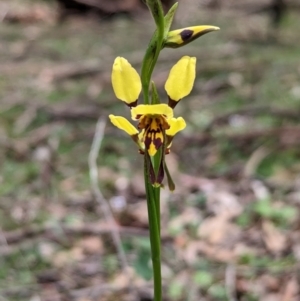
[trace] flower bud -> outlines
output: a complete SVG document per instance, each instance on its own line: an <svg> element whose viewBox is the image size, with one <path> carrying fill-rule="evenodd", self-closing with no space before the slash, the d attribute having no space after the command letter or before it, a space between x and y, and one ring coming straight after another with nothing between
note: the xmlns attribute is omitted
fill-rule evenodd
<svg viewBox="0 0 300 301"><path fill-rule="evenodd" d="M208 25L204 25L202 26L196 26L175 30L169 32L167 38L165 42L164 47L171 48L177 48L185 45L196 39L201 36L209 32L219 30L219 27L212 26Z"/></svg>

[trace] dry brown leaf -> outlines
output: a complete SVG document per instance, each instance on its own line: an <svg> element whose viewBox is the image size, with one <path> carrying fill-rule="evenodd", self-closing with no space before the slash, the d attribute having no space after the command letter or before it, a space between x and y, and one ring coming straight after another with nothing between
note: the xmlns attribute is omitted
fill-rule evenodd
<svg viewBox="0 0 300 301"><path fill-rule="evenodd" d="M233 244L241 234L241 229L236 225L232 223L227 220L227 214L205 219L201 224L198 229L198 235L203 239L209 243L214 245L215 244L220 245L233 246Z"/></svg>
<svg viewBox="0 0 300 301"><path fill-rule="evenodd" d="M203 178L199 178L186 175L181 175L181 182L190 189L193 190L197 189L203 192L207 199L207 204L208 210L212 212L215 215L226 215L228 220L229 219L239 216L242 212L243 208L239 202L238 197L230 191L232 189L232 185L222 180L214 180Z"/></svg>
<svg viewBox="0 0 300 301"><path fill-rule="evenodd" d="M148 216L147 205L146 201L141 201L143 202L139 202L133 205L128 206L128 214L129 214L132 221L132 224L136 224L137 221L139 225L147 226L148 224Z"/></svg>
<svg viewBox="0 0 300 301"><path fill-rule="evenodd" d="M103 243L100 237L93 236L89 236L80 240L77 244L78 248L82 248L83 252L89 254L103 254L104 250L103 245Z"/></svg>
<svg viewBox="0 0 300 301"><path fill-rule="evenodd" d="M124 273L118 273L115 278L113 282L115 286L119 288L117 289L123 289L129 287L129 281L131 280L129 276L128 278L128 274Z"/></svg>
<svg viewBox="0 0 300 301"><path fill-rule="evenodd" d="M242 212L242 207L238 201L238 198L233 194L229 192L225 191L219 191L216 189L217 190L208 194L207 193L208 202L207 200L208 206L215 215L221 215L225 217L226 216L228 220L229 219L239 216Z"/></svg>
<svg viewBox="0 0 300 301"><path fill-rule="evenodd" d="M174 244L176 247L177 248L181 250L182 249L187 246L188 242L190 241L190 237L184 232L182 233L181 233L174 238Z"/></svg>
<svg viewBox="0 0 300 301"><path fill-rule="evenodd" d="M265 274L260 278L266 288L271 291L275 291L273 292L280 290L282 284L279 278L277 278L274 276L270 274Z"/></svg>
<svg viewBox="0 0 300 301"><path fill-rule="evenodd" d="M51 203L48 207L48 211L55 219L56 220L60 220L64 218L68 215L68 209L64 206L58 203Z"/></svg>
<svg viewBox="0 0 300 301"><path fill-rule="evenodd" d="M281 301L281 299L279 295L275 293L269 293L265 295L264 294L263 299L265 301Z"/></svg>
<svg viewBox="0 0 300 301"><path fill-rule="evenodd" d="M169 224L169 229L176 232L184 228L185 226L190 225L198 225L201 220L203 219L201 213L198 209L191 207L186 207L182 213L171 220Z"/></svg>
<svg viewBox="0 0 300 301"><path fill-rule="evenodd" d="M64 250L59 252L54 256L53 257L53 265L59 268L63 267L68 264L78 261L82 260L84 258L83 249L79 247L76 247L72 249L67 251Z"/></svg>
<svg viewBox="0 0 300 301"><path fill-rule="evenodd" d="M76 175L73 175L65 179L60 182L60 189L65 192L74 192L76 190L77 186L77 179L78 179Z"/></svg>
<svg viewBox="0 0 300 301"><path fill-rule="evenodd" d="M36 5L31 4L30 7L20 7L19 9L15 9L13 12L9 11L3 18L5 22L12 23L30 24L39 23L46 23L53 24L55 20L55 14L53 10L45 5L35 4Z"/></svg>
<svg viewBox="0 0 300 301"><path fill-rule="evenodd" d="M184 260L184 261L190 265L192 265L197 261L199 260L199 252L201 251L201 247L203 243L198 241L194 241L189 243L188 243L186 248L183 251L181 255L181 256Z"/></svg>
<svg viewBox="0 0 300 301"><path fill-rule="evenodd" d="M235 244L234 249L234 253L236 258L240 258L241 256L246 255L258 256L259 252L259 250L255 247L251 247L247 245L243 242L239 242Z"/></svg>
<svg viewBox="0 0 300 301"><path fill-rule="evenodd" d="M263 235L263 239L268 250L274 254L277 254L282 252L286 249L287 245L287 237L277 228L275 226L272 222L268 221L264 221L262 225Z"/></svg>
<svg viewBox="0 0 300 301"><path fill-rule="evenodd" d="M299 300L299 284L295 276L293 276L288 282L285 287L282 296L281 301L294 301Z"/></svg>
<svg viewBox="0 0 300 301"><path fill-rule="evenodd" d="M230 250L224 249L223 247L213 246L209 244L203 243L201 244L199 244L199 254L200 252L203 254L209 258L209 259L214 260L221 262L227 262L225 263L232 262L234 259L234 253Z"/></svg>
<svg viewBox="0 0 300 301"><path fill-rule="evenodd" d="M208 243L201 241L195 241L193 242L189 242L184 249L180 251L178 258L182 258L187 264L192 265L196 262L200 260L203 255L207 257L211 260L213 260L221 262L227 262L225 263L231 262L235 259L234 257L234 253L230 250L228 250L218 246L208 244Z"/></svg>

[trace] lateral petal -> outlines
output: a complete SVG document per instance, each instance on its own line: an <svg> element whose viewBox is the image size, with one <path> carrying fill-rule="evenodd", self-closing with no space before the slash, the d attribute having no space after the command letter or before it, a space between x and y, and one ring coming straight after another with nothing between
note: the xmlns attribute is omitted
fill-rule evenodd
<svg viewBox="0 0 300 301"><path fill-rule="evenodd" d="M114 126L115 125L118 128L124 131L129 135L131 136L138 135L139 133L139 131L125 118L121 116L117 116L110 114L109 116L110 120Z"/></svg>
<svg viewBox="0 0 300 301"><path fill-rule="evenodd" d="M167 121L169 122L170 128L166 130L166 135L168 136L172 136L172 137L178 133L179 131L183 130L186 126L185 120L181 117L177 117L179 118L173 118Z"/></svg>

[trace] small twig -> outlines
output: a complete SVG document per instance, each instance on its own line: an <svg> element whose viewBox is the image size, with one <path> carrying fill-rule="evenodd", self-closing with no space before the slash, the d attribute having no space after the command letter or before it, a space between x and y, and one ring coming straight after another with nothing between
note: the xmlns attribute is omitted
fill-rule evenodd
<svg viewBox="0 0 300 301"><path fill-rule="evenodd" d="M104 283L105 284L96 285L84 288L73 290L70 293L72 298L76 300L80 300L86 296L89 296L98 300L100 296L108 292L112 293L124 289L122 286L114 284L110 284ZM146 300L149 300L153 298L153 296L152 292L153 288L152 286L147 284L143 284L142 286L138 286L136 289L141 297ZM133 300L135 299L130 299Z"/></svg>
<svg viewBox="0 0 300 301"><path fill-rule="evenodd" d="M259 147L251 154L251 155L244 166L244 168L243 172L244 176L249 178L254 175L257 169L260 164L272 151L263 145Z"/></svg>
<svg viewBox="0 0 300 301"><path fill-rule="evenodd" d="M98 175L97 160L101 144L104 134L106 122L105 118L99 118L97 123L94 137L89 155L89 161L88 159L91 185L91 188L97 201L100 205L105 217L107 223L111 225L111 233L115 246L117 250L119 259L120 259L123 271L128 275L129 279L131 278L128 267L129 267L128 263L122 244L118 227L115 221L112 213L107 201L102 194L98 184ZM136 291L132 285L132 281L129 281L130 285L129 289L135 294Z"/></svg>
<svg viewBox="0 0 300 301"><path fill-rule="evenodd" d="M60 224L56 226L43 225L39 225L33 224L29 226L5 232L4 231L0 237L0 246L10 245L13 244L17 244L27 239L33 239L40 236L45 238L59 240L59 238L64 236L93 235L100 235L107 234L111 232L111 228L110 224L105 224L107 225L92 223L87 224L74 226L70 225ZM116 226L119 233L122 233L122 235L131 236L148 236L148 231L143 229L131 227L124 227Z"/></svg>
<svg viewBox="0 0 300 301"><path fill-rule="evenodd" d="M229 301L237 301L236 294L236 266L233 264L228 264L225 271L225 285L227 297Z"/></svg>
<svg viewBox="0 0 300 301"><path fill-rule="evenodd" d="M129 289L134 296L137 294L136 288L133 285L131 280L132 276L130 273L129 268L128 262L123 248L120 235L119 230L107 201L102 194L98 184L98 175L97 160L104 134L105 130L106 120L100 117L97 122L94 137L88 159L91 185L91 188L97 201L100 205L103 212L106 220L109 225L111 222L111 233L115 246L117 250L119 259L120 259L123 271L127 274L129 281Z"/></svg>

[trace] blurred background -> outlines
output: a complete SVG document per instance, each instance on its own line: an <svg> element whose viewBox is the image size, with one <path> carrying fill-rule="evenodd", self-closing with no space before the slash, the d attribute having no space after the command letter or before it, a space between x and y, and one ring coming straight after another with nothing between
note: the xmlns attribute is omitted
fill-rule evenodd
<svg viewBox="0 0 300 301"><path fill-rule="evenodd" d="M116 56L125 56L139 72L143 55L154 28L154 23L141 0L2 0L0 6L0 300L73 300L130 300L151 301L151 267L147 225L147 215L143 180L142 159L131 139L107 122L97 161L100 195L96 198L90 181L88 159L98 118L111 113L129 117L129 111L113 94L110 78L112 64ZM184 55L197 56L197 79L192 93L176 107L175 114L186 119L188 128L176 137L167 161L176 185L175 193L162 190L162 258L165 300L295 301L300 299L299 267L300 261L300 160L300 3L296 0L180 0L173 28L202 24L218 25L222 30L204 36L183 48L163 50L153 76L162 100L166 100L164 85L171 66ZM102 201L109 204L121 236L128 266L122 261L113 237L113 222L103 209ZM164 0L165 10L173 3Z"/></svg>

